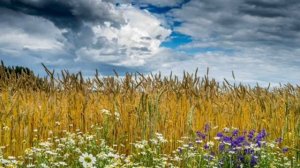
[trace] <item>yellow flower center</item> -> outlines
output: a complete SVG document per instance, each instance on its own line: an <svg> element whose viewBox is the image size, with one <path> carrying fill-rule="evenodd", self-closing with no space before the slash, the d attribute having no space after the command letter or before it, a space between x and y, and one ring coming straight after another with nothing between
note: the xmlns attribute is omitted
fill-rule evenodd
<svg viewBox="0 0 300 168"><path fill-rule="evenodd" d="M90 157L86 157L84 158L85 162L89 163L93 162L92 161Z"/></svg>

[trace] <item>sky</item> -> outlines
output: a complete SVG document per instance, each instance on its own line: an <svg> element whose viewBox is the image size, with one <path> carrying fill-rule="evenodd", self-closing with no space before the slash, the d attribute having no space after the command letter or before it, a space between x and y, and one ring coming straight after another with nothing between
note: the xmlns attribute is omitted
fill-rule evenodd
<svg viewBox="0 0 300 168"><path fill-rule="evenodd" d="M235 81L250 84L258 83L262 85L283 83L300 84L300 0L294 0L66 0L0 0L0 59L7 65L14 66L19 65L29 67L37 74L45 75L41 62L58 72L66 68L72 72L82 71L86 76L93 76L97 68L102 75L112 75L114 69L122 75L128 72L155 73L160 72L164 75L168 75L171 71L180 76L184 71L192 73L198 68L200 75L205 75L206 69L210 69L209 76L221 81L225 78L233 81L232 74L233 70L236 77Z"/></svg>

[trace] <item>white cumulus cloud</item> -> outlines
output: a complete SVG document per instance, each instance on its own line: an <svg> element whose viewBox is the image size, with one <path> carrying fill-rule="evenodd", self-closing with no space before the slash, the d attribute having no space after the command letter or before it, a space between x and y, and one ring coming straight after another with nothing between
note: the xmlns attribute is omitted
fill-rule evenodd
<svg viewBox="0 0 300 168"><path fill-rule="evenodd" d="M112 26L110 22L106 22L104 25L93 25L92 30L94 33L93 45L90 47L84 47L79 49L76 53L78 57L77 61L78 60L90 59L94 61L112 63L116 65L133 66L141 66L145 64L150 58L160 51L160 44L171 34L171 30L163 27L161 21L155 17L147 11L138 9L132 6L128 5L121 5L118 9L122 15L126 23L119 28Z"/></svg>

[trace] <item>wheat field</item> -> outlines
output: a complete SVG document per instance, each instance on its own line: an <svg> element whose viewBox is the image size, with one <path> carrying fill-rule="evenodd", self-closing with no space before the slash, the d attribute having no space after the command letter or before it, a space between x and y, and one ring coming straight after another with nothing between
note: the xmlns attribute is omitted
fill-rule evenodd
<svg viewBox="0 0 300 168"><path fill-rule="evenodd" d="M0 146L5 156L21 156L27 148L31 147L38 141L46 140L50 137L60 137L65 131L72 132L80 131L86 134L97 126L101 131L104 138L111 145L118 144L117 150L130 155L133 149L131 143L140 140L154 138L156 131L161 133L171 142L163 147L163 151L169 153L178 147L176 140L186 136L195 136L196 130L203 130L206 124L210 124L212 128L211 135L225 127L234 127L240 130L260 130L265 129L268 133L268 140L282 138L285 145L289 146L293 154L300 158L300 87L287 84L276 88L244 85L240 84L232 84L225 80L219 83L207 75L199 76L197 72L190 74L185 72L181 79L175 75L165 76L158 74L152 74L146 75L138 73L129 73L121 77L115 72L115 76L101 77L97 71L94 78L88 79L84 78L81 73L74 74L64 71L57 73L44 67L48 76L41 79L34 78L30 75L23 73L22 75L6 74L3 65L0 69L0 136ZM106 111L112 112L109 117L102 114Z"/></svg>

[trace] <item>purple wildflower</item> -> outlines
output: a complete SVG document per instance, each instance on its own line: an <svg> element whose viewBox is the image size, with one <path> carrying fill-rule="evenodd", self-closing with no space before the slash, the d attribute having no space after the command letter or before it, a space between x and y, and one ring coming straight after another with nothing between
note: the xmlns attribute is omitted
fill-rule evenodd
<svg viewBox="0 0 300 168"><path fill-rule="evenodd" d="M213 155L209 155L208 158L209 162L210 161L214 159L214 156Z"/></svg>
<svg viewBox="0 0 300 168"><path fill-rule="evenodd" d="M283 139L281 137L277 139L274 141L279 144L282 143Z"/></svg>
<svg viewBox="0 0 300 168"><path fill-rule="evenodd" d="M178 149L179 154L180 154L184 151L183 150L180 146Z"/></svg>
<svg viewBox="0 0 300 168"><path fill-rule="evenodd" d="M230 143L231 143L232 139L232 137L224 136L223 138L223 142Z"/></svg>
<svg viewBox="0 0 300 168"><path fill-rule="evenodd" d="M204 146L204 149L209 149L209 147L206 143Z"/></svg>
<svg viewBox="0 0 300 168"><path fill-rule="evenodd" d="M237 136L239 132L237 129L232 132L232 136Z"/></svg>
<svg viewBox="0 0 300 168"><path fill-rule="evenodd" d="M252 149L244 149L244 153L247 154L253 154L254 152L254 150Z"/></svg>
<svg viewBox="0 0 300 168"><path fill-rule="evenodd" d="M258 159L257 161L257 156L253 155L252 154L250 163L251 167L254 167L257 163Z"/></svg>
<svg viewBox="0 0 300 168"><path fill-rule="evenodd" d="M244 136L239 136L236 140L240 143L244 142L245 138Z"/></svg>
<svg viewBox="0 0 300 168"><path fill-rule="evenodd" d="M238 158L241 162L245 162L245 157L243 155L239 155Z"/></svg>
<svg viewBox="0 0 300 168"><path fill-rule="evenodd" d="M196 132L196 133L198 137L203 139L204 141L206 137L207 136L199 131Z"/></svg>
<svg viewBox="0 0 300 168"><path fill-rule="evenodd" d="M223 143L222 142L219 146L219 151L222 151L220 152L224 151L225 147L225 144Z"/></svg>
<svg viewBox="0 0 300 168"><path fill-rule="evenodd" d="M258 146L261 147L261 142L259 141L262 141L267 135L265 130L262 131L257 135L255 139Z"/></svg>
<svg viewBox="0 0 300 168"><path fill-rule="evenodd" d="M257 135L256 139L257 137L257 140L261 140L265 138L267 134L266 133L265 129L264 129Z"/></svg>
<svg viewBox="0 0 300 168"><path fill-rule="evenodd" d="M204 129L206 133L210 131L210 125L209 124L205 124L205 128Z"/></svg>
<svg viewBox="0 0 300 168"><path fill-rule="evenodd" d="M238 137L234 140L232 142L232 146L234 147L238 146L242 146L243 141L244 143L245 137L244 136L240 136Z"/></svg>
<svg viewBox="0 0 300 168"><path fill-rule="evenodd" d="M217 137L223 138L222 137L224 136L223 133L219 132L218 134L217 132Z"/></svg>
<svg viewBox="0 0 300 168"><path fill-rule="evenodd" d="M261 147L261 143L262 142L258 141L256 143L258 147Z"/></svg>
<svg viewBox="0 0 300 168"><path fill-rule="evenodd" d="M284 154L285 153L288 152L288 148L286 147L285 146L282 150Z"/></svg>
<svg viewBox="0 0 300 168"><path fill-rule="evenodd" d="M251 130L248 135L248 139L251 140L253 140L255 131L253 130Z"/></svg>

